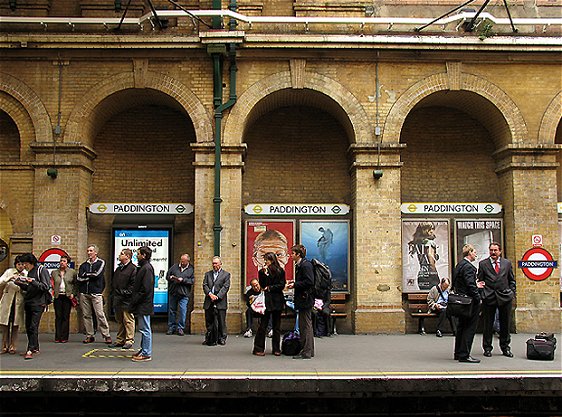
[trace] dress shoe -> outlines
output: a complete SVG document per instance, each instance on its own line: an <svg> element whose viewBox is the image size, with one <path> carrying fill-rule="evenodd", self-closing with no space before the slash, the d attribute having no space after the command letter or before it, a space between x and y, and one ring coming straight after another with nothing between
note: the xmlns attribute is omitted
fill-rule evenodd
<svg viewBox="0 0 562 417"><path fill-rule="evenodd" d="M469 356L465 358L460 358L458 361L462 363L480 363L480 360L472 357L470 356Z"/></svg>
<svg viewBox="0 0 562 417"><path fill-rule="evenodd" d="M131 349L133 346L133 344L129 342L126 343L122 345L122 349Z"/></svg>
<svg viewBox="0 0 562 417"><path fill-rule="evenodd" d="M508 348L504 350L503 351L502 353L503 355L504 356L512 358L514 356L510 349Z"/></svg>
<svg viewBox="0 0 562 417"><path fill-rule="evenodd" d="M112 343L112 340L110 336L104 338L104 342L109 345L113 344Z"/></svg>
<svg viewBox="0 0 562 417"><path fill-rule="evenodd" d="M491 357L492 355L491 351L487 350L485 352L484 350L483 356L486 357Z"/></svg>
<svg viewBox="0 0 562 417"><path fill-rule="evenodd" d="M219 346L220 345L223 345L223 347L226 343L226 341L221 339L221 340L218 341Z"/></svg>
<svg viewBox="0 0 562 417"><path fill-rule="evenodd" d="M443 337L442 332L439 330L437 330L436 333L436 337Z"/></svg>
<svg viewBox="0 0 562 417"><path fill-rule="evenodd" d="M281 352L275 351L277 352L273 352L273 355L276 356L281 356Z"/></svg>
<svg viewBox="0 0 562 417"><path fill-rule="evenodd" d="M89 336L87 337L83 340L84 345L85 344L93 343L95 340L96 339L92 336Z"/></svg>
<svg viewBox="0 0 562 417"><path fill-rule="evenodd" d="M252 353L256 356L261 356L261 357L265 356L265 352L261 351L255 351Z"/></svg>
<svg viewBox="0 0 562 417"><path fill-rule="evenodd" d="M111 344L107 347L114 348L122 348L124 345L124 343L120 343L116 342L116 343Z"/></svg>

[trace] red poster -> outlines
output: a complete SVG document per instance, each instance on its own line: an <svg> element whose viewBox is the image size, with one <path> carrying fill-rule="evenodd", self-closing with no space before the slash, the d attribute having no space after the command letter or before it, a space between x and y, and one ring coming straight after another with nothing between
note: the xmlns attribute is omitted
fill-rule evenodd
<svg viewBox="0 0 562 417"><path fill-rule="evenodd" d="M290 256L290 248L294 245L295 235L295 224L293 220L283 221L284 220L271 221L247 220L246 225L246 286L253 279L258 277L258 271L263 265L263 255L268 252L273 252L276 254L280 264L285 270L286 280L292 280L294 275L294 267L293 262Z"/></svg>

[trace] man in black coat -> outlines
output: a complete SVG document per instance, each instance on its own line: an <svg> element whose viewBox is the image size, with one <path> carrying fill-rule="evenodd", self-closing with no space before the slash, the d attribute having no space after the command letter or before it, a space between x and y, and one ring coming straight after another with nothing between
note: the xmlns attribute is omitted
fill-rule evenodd
<svg viewBox="0 0 562 417"><path fill-rule="evenodd" d="M477 287L482 285L476 283L476 267L471 263L476 260L477 255L473 245L467 244L463 246L462 253L464 258L456 266L453 275L453 282L452 286L455 293L467 295L472 298L471 308L469 317L458 317L458 322L455 341L454 359L460 362L471 363L478 363L481 361L470 356L470 355L478 321L480 301L480 295Z"/></svg>
<svg viewBox="0 0 562 417"><path fill-rule="evenodd" d="M226 312L228 305L227 295L230 285L231 274L222 269L222 262L220 257L214 256L212 262L212 270L205 273L203 284L203 289L205 296L203 308L205 312L206 332L206 337L203 344L211 346L216 344L225 345L227 337Z"/></svg>
<svg viewBox="0 0 562 417"><path fill-rule="evenodd" d="M299 244L291 247L291 256L295 263L295 280L288 284L288 288L294 288L294 304L299 316L299 331L303 348L299 355L293 356L293 359L301 359L310 360L314 355L314 338L312 322L312 309L314 305L314 297L313 293L314 285L314 272L312 263L306 257L306 249L303 245Z"/></svg>
<svg viewBox="0 0 562 417"><path fill-rule="evenodd" d="M150 317L153 313L154 285L155 279L154 270L150 262L152 251L148 246L142 246L137 251L137 255L139 267L137 271L132 297L129 306L129 312L133 313L137 317L138 323L138 328L141 335L141 348L137 354L133 355L132 360L136 362L144 362L152 360L152 337Z"/></svg>
<svg viewBox="0 0 562 417"><path fill-rule="evenodd" d="M119 255L120 262L114 272L112 282L113 304L115 315L115 319L118 324L118 329L115 343L110 347L121 347L124 349L129 349L134 345L135 322L134 315L128 311L130 301L131 301L137 270L135 265L131 262L132 256L132 251L127 248L121 251Z"/></svg>
<svg viewBox="0 0 562 417"><path fill-rule="evenodd" d="M186 253L181 255L179 263L172 266L167 272L166 279L168 282L168 328L167 335L171 335L175 333L180 336L184 336L184 331L186 324L187 308L189 303L189 299L194 281L194 269L190 262L190 256Z"/></svg>
<svg viewBox="0 0 562 417"><path fill-rule="evenodd" d="M481 290L483 302L482 306L483 320L484 324L483 331L483 348L485 357L490 357L492 352L493 326L496 309L499 311L499 334L500 348L504 356L509 357L513 357L510 347L510 335L511 313L513 300L516 292L516 283L511 262L507 259L501 257L501 245L496 242L492 242L489 246L489 258L483 260L479 263L478 280L486 285Z"/></svg>

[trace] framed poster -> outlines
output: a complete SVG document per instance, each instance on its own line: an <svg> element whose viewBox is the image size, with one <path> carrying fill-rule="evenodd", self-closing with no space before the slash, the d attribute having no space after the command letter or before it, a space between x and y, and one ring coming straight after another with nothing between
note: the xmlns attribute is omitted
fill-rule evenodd
<svg viewBox="0 0 562 417"><path fill-rule="evenodd" d="M249 285L251 280L258 277L258 271L264 266L264 261L263 256L268 252L272 252L276 254L280 264L285 270L285 274L286 280L292 280L294 276L294 266L289 252L295 241L295 222L292 220L246 220L246 241L245 246L246 250L245 263L246 285Z"/></svg>
<svg viewBox="0 0 562 417"><path fill-rule="evenodd" d="M166 274L171 264L171 229L160 228L150 229L137 229L115 228L113 232L114 253L111 273L112 275L119 262L118 256L122 249L128 248L133 251L133 257L132 262L138 266L137 255L137 249L143 246L147 246L152 249L151 262L155 272L154 291L154 311L157 313L167 313L168 309L168 284L165 278Z"/></svg>
<svg viewBox="0 0 562 417"><path fill-rule="evenodd" d="M449 256L450 241L449 220L418 219L416 220L402 220L402 252L403 274L403 292L407 293L428 291L444 277L449 277L450 273Z"/></svg>
<svg viewBox="0 0 562 417"><path fill-rule="evenodd" d="M307 248L307 253L306 257L309 259L315 258L328 265L332 273L332 291L337 292L345 292L349 291L349 263L350 233L348 220L331 221L317 220L300 220L300 237L301 243Z"/></svg>
<svg viewBox="0 0 562 417"><path fill-rule="evenodd" d="M503 228L502 219L455 219L455 241L456 245L455 252L455 264L462 260L462 247L466 244L471 244L475 249L477 254L477 258L474 264L477 268L481 260L489 257L489 245L493 242L499 242L502 246L502 252L505 256L502 239L503 233Z"/></svg>

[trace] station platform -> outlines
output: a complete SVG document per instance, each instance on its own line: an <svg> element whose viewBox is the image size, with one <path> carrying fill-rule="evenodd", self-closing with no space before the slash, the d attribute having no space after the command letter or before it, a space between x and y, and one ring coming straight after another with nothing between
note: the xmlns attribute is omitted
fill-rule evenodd
<svg viewBox="0 0 562 417"><path fill-rule="evenodd" d="M502 356L496 339L492 358L482 357L481 335L476 334L472 356L482 360L480 364L459 363L453 359L454 336L446 335L440 339L432 335L341 335L315 339L316 355L312 360L295 360L288 356L275 357L269 350L264 358L251 355L253 338L230 335L225 346L203 346L201 335L178 336L155 333L153 343L153 361L141 363L132 362L131 357L138 348L139 334L134 349L107 348L99 336L95 344L82 344L83 335L73 334L68 344L55 344L50 334L40 336L41 352L32 360L24 360L21 355L0 355L0 370L2 415L79 415L116 415L125 406L128 415L208 415L212 413L223 415L484 415L533 415L562 416L562 362L559 348L553 361L533 361L526 359L526 341L532 334L512 334L513 359ZM21 335L20 346L25 346L25 335Z"/></svg>

